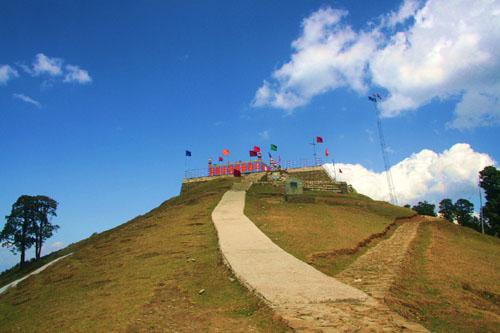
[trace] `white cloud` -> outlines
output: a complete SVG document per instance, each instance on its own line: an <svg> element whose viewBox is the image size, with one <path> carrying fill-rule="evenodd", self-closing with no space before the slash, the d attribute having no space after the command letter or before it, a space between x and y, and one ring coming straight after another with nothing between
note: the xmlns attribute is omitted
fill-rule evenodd
<svg viewBox="0 0 500 333"><path fill-rule="evenodd" d="M86 84L92 82L92 79L89 74L88 71L84 70L77 66L73 65L67 65L65 68L67 72L63 81L69 83L73 82L82 84Z"/></svg>
<svg viewBox="0 0 500 333"><path fill-rule="evenodd" d="M498 100L500 90L500 0L482 1L459 0L451 1L429 0L422 6L419 1L405 0L396 11L381 16L379 24L365 31L356 31L342 22L348 12L324 7L303 20L301 36L292 43L293 53L290 60L272 73L271 78L265 81L256 93L252 105L256 107L269 106L289 111L307 104L315 96L342 87L347 87L361 94L365 94L370 86L385 88L388 92L388 98L381 105L384 116L395 116L405 111L416 109L436 99L446 99L452 96L462 97L455 110L456 119L449 124L453 127L462 128L500 123L500 109ZM480 99L481 106L472 102Z"/></svg>
<svg viewBox="0 0 500 333"><path fill-rule="evenodd" d="M258 134L262 141L263 140L269 140L270 136L270 134L269 130L265 130L258 133Z"/></svg>
<svg viewBox="0 0 500 333"><path fill-rule="evenodd" d="M290 110L308 103L310 99L317 95L339 87L350 87L360 93L364 93L367 89L364 79L366 60L374 50L376 46L372 33L356 33L348 26L342 26L338 23L348 12L329 8L323 8L314 13L302 22L303 31L301 36L291 44L295 51L289 62L273 72L271 81L265 81L256 93L253 103L255 107L268 106Z"/></svg>
<svg viewBox="0 0 500 333"><path fill-rule="evenodd" d="M41 103L26 95L22 94L15 93L11 96L13 96L13 98L20 100L33 105L39 108L41 107Z"/></svg>
<svg viewBox="0 0 500 333"><path fill-rule="evenodd" d="M87 84L92 82L92 79L88 71L81 68L79 66L70 64L64 65L64 58L49 57L42 53L36 55L31 67L22 64L18 64L24 71L33 76L38 76L45 75L51 77L63 77L63 82L68 83L72 83ZM47 84L46 80L43 84Z"/></svg>
<svg viewBox="0 0 500 333"><path fill-rule="evenodd" d="M382 18L382 25L393 28L397 25L403 23L410 18L414 16L415 13L420 6L420 1L416 0L404 0L400 6L397 12L391 12L386 16Z"/></svg>
<svg viewBox="0 0 500 333"><path fill-rule="evenodd" d="M32 67L30 74L36 76L44 74L48 74L50 76L60 76L63 72L62 68L63 64L63 60L59 58L51 58L47 56L42 53L36 54L35 60L32 65L33 69ZM26 67L25 68L26 71Z"/></svg>
<svg viewBox="0 0 500 333"><path fill-rule="evenodd" d="M414 203L420 200L438 201L445 197L454 199L470 195L477 195L478 172L486 166L495 164L494 160L488 155L474 151L468 144L460 143L454 145L449 149L439 153L426 149L414 154L391 167L391 171L400 204ZM359 192L379 200L389 200L385 172L378 173L367 169L359 164L346 164L338 163L335 167L342 169L341 179L351 184ZM333 164L325 164L325 169L333 175Z"/></svg>
<svg viewBox="0 0 500 333"><path fill-rule="evenodd" d="M18 72L10 66L8 65L1 65L0 68L0 85L3 85L13 78L18 77Z"/></svg>
<svg viewBox="0 0 500 333"><path fill-rule="evenodd" d="M57 242L54 242L50 244L50 248L52 251L56 251L61 249L65 247L65 244L64 243L60 241L55 241Z"/></svg>

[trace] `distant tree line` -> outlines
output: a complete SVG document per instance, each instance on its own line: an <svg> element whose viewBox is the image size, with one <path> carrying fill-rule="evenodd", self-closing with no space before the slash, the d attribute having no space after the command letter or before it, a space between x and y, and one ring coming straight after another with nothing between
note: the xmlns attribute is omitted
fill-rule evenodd
<svg viewBox="0 0 500 333"><path fill-rule="evenodd" d="M56 212L58 204L55 200L47 196L40 195L36 196L21 195L12 206L10 215L6 216L6 222L3 229L0 233L0 241L2 246L8 248L15 254L20 254L20 268L23 267L26 261L26 251L35 246L35 256L36 260L40 259L43 245L46 239L47 241L59 227L58 225L51 223L51 218L57 215Z"/></svg>
<svg viewBox="0 0 500 333"><path fill-rule="evenodd" d="M460 225L471 228L479 232L483 231L488 234L500 237L500 171L493 166L487 166L479 174L479 186L484 190L486 203L483 207L480 207L480 218L474 215L474 205L469 200L461 198L454 203L448 198L441 200L439 204L439 214L445 219L451 222L456 222ZM412 209L421 215L437 216L435 205L426 201L422 201L413 206L405 205L405 207Z"/></svg>

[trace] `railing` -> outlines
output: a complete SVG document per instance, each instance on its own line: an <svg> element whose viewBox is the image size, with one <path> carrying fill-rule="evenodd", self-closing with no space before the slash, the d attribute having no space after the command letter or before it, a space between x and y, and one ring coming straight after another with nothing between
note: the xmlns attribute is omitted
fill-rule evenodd
<svg viewBox="0 0 500 333"><path fill-rule="evenodd" d="M259 172L263 172L271 170L271 169L267 164L260 160L258 161L238 162L234 163L220 164L210 164L207 168L203 169L191 169L185 171L185 178L189 179L206 177L234 175L235 174L235 170L242 174L246 174Z"/></svg>
<svg viewBox="0 0 500 333"><path fill-rule="evenodd" d="M284 165L284 169L293 169L320 166L325 162L319 157L315 159L307 159L291 160L287 160Z"/></svg>
<svg viewBox="0 0 500 333"><path fill-rule="evenodd" d="M242 162L223 164L214 164L205 168L186 170L184 177L188 179L228 175L233 175L235 169L244 174L251 173L269 171L275 169L275 166L268 166L264 161L250 161L248 162ZM284 170L320 166L327 161L319 157L315 159L308 159L288 160L283 163L279 166Z"/></svg>

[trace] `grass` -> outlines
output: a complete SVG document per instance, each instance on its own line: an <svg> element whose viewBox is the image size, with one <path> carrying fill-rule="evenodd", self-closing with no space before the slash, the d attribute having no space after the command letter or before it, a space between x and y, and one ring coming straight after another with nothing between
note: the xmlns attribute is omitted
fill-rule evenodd
<svg viewBox="0 0 500 333"><path fill-rule="evenodd" d="M192 186L180 196L167 201L152 211L118 227L73 245L64 251L75 251L74 255L55 264L42 273L24 281L0 296L0 326L2 332L159 332L171 331L188 332L209 330L239 332L255 331L266 332L280 332L288 330L278 321L274 320L271 309L231 277L231 273L222 262L218 250L216 233L211 221L210 214L222 195L231 185L230 178Z"/></svg>
<svg viewBox="0 0 500 333"><path fill-rule="evenodd" d="M392 294L388 299L388 305L406 317L419 322L434 332L500 332L500 286L499 282L500 262L500 239L482 235L464 227L460 227L444 221L428 222L421 226L417 237L411 245L410 255L406 259L403 272L400 278L391 290Z"/></svg>
<svg viewBox="0 0 500 333"><path fill-rule="evenodd" d="M71 252L69 247L61 250L52 252L48 255L42 257L37 261L34 260L26 262L25 266L21 270L18 264L4 271L0 275L0 288L18 279L23 277L28 274L40 267L59 257L63 256Z"/></svg>
<svg viewBox="0 0 500 333"><path fill-rule="evenodd" d="M414 215L413 211L382 202L374 201L365 196L357 194L342 195L329 192L305 192L304 195L315 196L315 203L301 203L283 202L282 189L265 184L254 184L249 191L246 202L245 213L252 221L278 245L301 260L310 261L311 256L319 252L325 252L353 248L360 242L375 233L381 232L398 217ZM327 258L311 262L314 266L328 274L334 275L351 263L357 257L352 255ZM356 256L363 252L359 251Z"/></svg>

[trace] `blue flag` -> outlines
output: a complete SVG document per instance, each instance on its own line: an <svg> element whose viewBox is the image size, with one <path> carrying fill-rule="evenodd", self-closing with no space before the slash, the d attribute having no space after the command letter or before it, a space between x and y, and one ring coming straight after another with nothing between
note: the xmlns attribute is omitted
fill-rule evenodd
<svg viewBox="0 0 500 333"><path fill-rule="evenodd" d="M188 157L192 156L192 155L191 151L187 150L185 152L185 156L190 156Z"/></svg>

